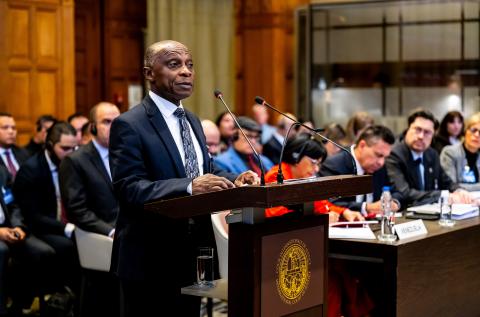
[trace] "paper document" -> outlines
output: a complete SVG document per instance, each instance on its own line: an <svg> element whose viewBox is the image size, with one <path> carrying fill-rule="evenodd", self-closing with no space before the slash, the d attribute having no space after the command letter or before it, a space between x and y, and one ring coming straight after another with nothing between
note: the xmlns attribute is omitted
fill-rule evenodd
<svg viewBox="0 0 480 317"><path fill-rule="evenodd" d="M353 228L331 227L329 229L329 238L342 239L356 239L375 240L376 238L374 234L370 228L369 227Z"/></svg>

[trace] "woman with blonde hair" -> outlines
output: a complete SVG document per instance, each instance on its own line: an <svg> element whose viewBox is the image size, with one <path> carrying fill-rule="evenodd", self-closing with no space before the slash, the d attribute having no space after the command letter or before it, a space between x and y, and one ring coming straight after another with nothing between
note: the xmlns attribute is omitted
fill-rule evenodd
<svg viewBox="0 0 480 317"><path fill-rule="evenodd" d="M475 191L480 190L480 181L479 177L480 163L479 151L480 149L480 112L477 112L468 119L465 123L464 135L465 134L463 142L452 145L445 146L442 151L440 157L441 165L445 172L453 181L457 183L466 190Z"/></svg>

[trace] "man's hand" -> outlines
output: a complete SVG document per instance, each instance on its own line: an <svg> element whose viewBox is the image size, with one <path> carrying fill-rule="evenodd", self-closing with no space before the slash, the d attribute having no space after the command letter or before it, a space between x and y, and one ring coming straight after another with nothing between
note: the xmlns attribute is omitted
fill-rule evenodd
<svg viewBox="0 0 480 317"><path fill-rule="evenodd" d="M18 241L23 241L26 237L26 233L19 227L15 227L13 230L17 233L18 239Z"/></svg>
<svg viewBox="0 0 480 317"><path fill-rule="evenodd" d="M375 213L373 214L378 214L382 213L382 205L380 200L377 201L373 203L367 203L365 208L368 214ZM399 209L399 205L393 200L392 200L390 205L392 213L393 212L397 212Z"/></svg>
<svg viewBox="0 0 480 317"><path fill-rule="evenodd" d="M364 221L365 219L361 214L361 213L347 209L342 213L343 218L347 221L351 222L356 221Z"/></svg>
<svg viewBox="0 0 480 317"><path fill-rule="evenodd" d="M206 174L195 178L192 182L192 195L205 193L210 192L223 190L224 189L233 188L234 184L226 178L217 176L212 174Z"/></svg>
<svg viewBox="0 0 480 317"><path fill-rule="evenodd" d="M338 213L334 212L330 212L328 213L329 217L329 223L331 224L337 222L338 222L340 215Z"/></svg>
<svg viewBox="0 0 480 317"><path fill-rule="evenodd" d="M11 228L0 228L0 240L4 241L8 243L13 243L17 242L19 238L15 235L15 231Z"/></svg>
<svg viewBox="0 0 480 317"><path fill-rule="evenodd" d="M240 187L246 184L249 185L259 185L260 183L260 179L258 175L254 172L249 170L249 171L244 172L239 175L234 182L236 187Z"/></svg>
<svg viewBox="0 0 480 317"><path fill-rule="evenodd" d="M449 202L450 204L457 203L471 204L475 202L474 201L470 193L469 192L462 189L459 189L449 195Z"/></svg>

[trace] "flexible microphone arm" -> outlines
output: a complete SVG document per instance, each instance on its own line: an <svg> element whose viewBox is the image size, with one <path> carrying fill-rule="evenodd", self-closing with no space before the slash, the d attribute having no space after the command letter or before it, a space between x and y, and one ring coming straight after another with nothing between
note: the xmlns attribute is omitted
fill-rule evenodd
<svg viewBox="0 0 480 317"><path fill-rule="evenodd" d="M301 125L297 122L294 122L289 128L283 142L279 159L278 171L277 178L277 184L283 184L284 178L283 179L282 164L284 152L289 135L292 129L296 126L300 126Z"/></svg>
<svg viewBox="0 0 480 317"><path fill-rule="evenodd" d="M353 175L357 175L357 169L355 159L353 155L350 150L341 145L327 137L321 134L320 132L324 131L324 129L315 129L308 126L296 120L289 116L285 113L281 111L269 104L261 97L257 96L254 101L258 104L263 105L271 109L305 128L314 133L322 139L333 144L340 149L348 153L350 156L352 160L353 168L354 172Z"/></svg>
<svg viewBox="0 0 480 317"><path fill-rule="evenodd" d="M221 101L234 121L239 130L242 134L246 140L253 151L259 163L260 168L261 172L260 179L261 186L265 186L265 170L259 154L254 147L238 122L236 116L235 116L227 105L223 98L223 94L219 90L215 90L214 93L215 97Z"/></svg>

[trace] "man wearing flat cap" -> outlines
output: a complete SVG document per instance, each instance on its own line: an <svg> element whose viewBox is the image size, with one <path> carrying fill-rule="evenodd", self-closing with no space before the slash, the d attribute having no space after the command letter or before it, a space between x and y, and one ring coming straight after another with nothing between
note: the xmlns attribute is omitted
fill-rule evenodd
<svg viewBox="0 0 480 317"><path fill-rule="evenodd" d="M249 144L241 132L237 130L234 135L232 144L226 151L215 158L215 162L219 168L232 173L241 173L251 169L259 175L261 172L258 160L255 156L253 151ZM258 152L261 152L261 126L252 119L243 116L238 118L238 123L242 128L252 144ZM274 165L267 157L260 155L265 171L266 172Z"/></svg>

